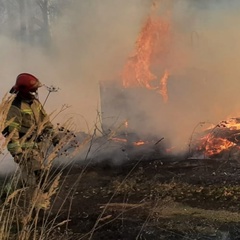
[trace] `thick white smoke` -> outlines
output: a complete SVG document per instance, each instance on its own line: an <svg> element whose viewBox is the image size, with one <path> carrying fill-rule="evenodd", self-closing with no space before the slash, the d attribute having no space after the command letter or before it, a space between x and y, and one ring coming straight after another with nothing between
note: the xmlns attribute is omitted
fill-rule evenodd
<svg viewBox="0 0 240 240"><path fill-rule="evenodd" d="M54 51L48 52L39 47L23 46L16 39L10 39L5 36L0 36L1 57L1 76L0 91L2 95L9 90L14 83L17 74L24 71L34 73L45 85L54 85L60 88L59 93L52 93L47 101L46 108L49 113L65 104L72 106L58 116L55 121L60 122L72 117L75 122L76 129L80 131L87 131L87 126L91 129L96 121L97 110L100 110L99 87L99 81L110 80L119 81L118 77L128 57L134 50L134 45L138 35L150 11L152 0L130 0L126 1L116 0L89 0L87 1L73 1L55 25L51 26ZM155 133L161 137L166 137L170 139L177 149L182 149L186 144L195 125L201 121L206 121L215 123L231 116L239 116L239 81L240 73L239 66L240 48L238 42L240 31L237 26L239 18L240 1L199 1L187 0L169 1L159 1L159 14L163 16L170 13L171 29L174 34L171 52L169 59L171 74L168 87L169 101L165 106L156 98L136 95L138 106L147 118L138 122L142 124L135 126L136 131L140 129L145 135ZM40 98L43 102L48 92L44 88L40 90ZM136 113L136 118L142 118ZM133 105L130 110L135 110Z"/></svg>

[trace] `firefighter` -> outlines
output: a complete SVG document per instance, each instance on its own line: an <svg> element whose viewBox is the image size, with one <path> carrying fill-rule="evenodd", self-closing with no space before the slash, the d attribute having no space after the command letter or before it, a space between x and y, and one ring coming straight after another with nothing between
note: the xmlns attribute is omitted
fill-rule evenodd
<svg viewBox="0 0 240 240"><path fill-rule="evenodd" d="M48 116L38 98L38 88L42 86L41 82L33 75L28 73L22 73L17 76L15 85L11 88L10 93L15 95L15 96L9 109L6 119L6 127L3 131L4 136L10 136L10 140L7 145L8 150L12 156L15 162L19 165L21 176L23 186L34 188L39 184L42 179L44 168L44 151L43 146L48 142L55 146L59 143L59 138L55 133L53 124L50 121Z"/></svg>

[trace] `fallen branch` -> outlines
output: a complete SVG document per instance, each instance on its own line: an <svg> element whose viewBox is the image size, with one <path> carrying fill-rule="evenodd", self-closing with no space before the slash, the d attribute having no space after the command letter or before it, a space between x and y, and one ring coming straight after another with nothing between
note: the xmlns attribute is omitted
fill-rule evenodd
<svg viewBox="0 0 240 240"><path fill-rule="evenodd" d="M113 207L119 208L117 207L126 208L134 208L143 207L143 206L147 204L145 203L137 204L121 203L110 203L102 205L101 204L100 208L110 207L114 208Z"/></svg>

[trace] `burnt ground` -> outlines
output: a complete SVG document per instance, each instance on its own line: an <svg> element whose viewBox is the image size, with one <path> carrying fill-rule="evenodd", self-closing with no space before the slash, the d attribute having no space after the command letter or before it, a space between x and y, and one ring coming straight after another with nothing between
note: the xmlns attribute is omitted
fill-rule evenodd
<svg viewBox="0 0 240 240"><path fill-rule="evenodd" d="M161 158L154 160L141 160L141 158L127 162L119 167L103 162L86 167L76 165L70 169L65 169L62 176L62 186L52 206L51 217L61 224L54 232L58 239L91 239L98 240L103 239L126 240L137 239L141 240L168 239L240 239L240 217L239 213L240 201L240 162L228 160L208 159L188 159L176 158Z"/></svg>

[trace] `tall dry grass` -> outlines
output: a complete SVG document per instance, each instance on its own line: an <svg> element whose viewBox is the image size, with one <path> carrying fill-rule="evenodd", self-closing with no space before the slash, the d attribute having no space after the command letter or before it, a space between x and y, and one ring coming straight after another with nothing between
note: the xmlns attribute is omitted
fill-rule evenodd
<svg viewBox="0 0 240 240"><path fill-rule="evenodd" d="M98 113L93 129L88 128L89 132L84 139L80 142L76 139L75 130L75 126L72 121L72 119L68 119L64 124L57 124L57 129L61 139L59 143L56 147L52 147L48 138L44 139L44 174L44 178L40 180L41 183L34 190L27 187L19 187L22 181L20 171L18 169L2 183L2 189L9 191L5 200L0 207L0 240L51 240L56 239L60 240L59 236L54 238L54 234L60 226L65 228L66 232L68 229L68 225L71 220L71 214L72 202L79 183L82 178L84 173L91 162L89 155L92 150L94 142L98 137L98 133L103 134L98 126L101 125L101 117ZM85 163L74 182L68 189L65 189L65 185L68 175L74 166L71 160L74 156L78 154L82 149L86 150L86 146L88 147L83 160ZM4 124L8 110L14 97L13 95L5 95L0 104L0 119L1 117L0 132L5 128ZM91 231L83 236L91 239L95 231L99 228L99 224L108 206L119 189L117 187L116 191L109 200L96 222ZM60 110L49 114L52 120L65 111L69 107L64 105ZM64 156L66 162L62 165L53 168L54 161L60 156ZM11 140L11 134L2 140L0 148L1 152L5 150L8 142ZM62 216L64 206L67 200L68 204L68 211L67 216L65 208L65 219L59 220L59 216ZM106 142L113 137L114 137L118 129L112 131L105 136ZM122 184L123 184L131 173L142 159L141 158L127 175ZM58 202L58 210L54 209L54 206L57 202L61 197L61 203ZM38 128L40 134L44 124L43 122ZM59 194L64 188L64 196ZM65 236L61 239L67 240L69 236ZM27 135L32 135L31 128ZM12 121L11 119L8 124Z"/></svg>
<svg viewBox="0 0 240 240"><path fill-rule="evenodd" d="M68 148L75 148L70 154L72 155L77 153L81 148L85 144L91 140L91 138L87 138L83 143L76 144L76 136L72 128L73 124L70 119L62 125L58 124L56 131L60 136L60 143L55 147L51 146L50 140L48 135L43 141L44 156L43 163L43 173L38 185L34 189L30 187L22 186L21 172L18 169L4 180L1 187L1 193L7 193L5 200L1 202L0 211L0 240L43 240L52 238L52 234L58 227L68 223L69 218L59 222L58 217L61 213L64 202L73 194L74 186L73 186L63 200L55 216L53 216L51 211L61 189L64 185L64 179L62 179L62 174L63 170L72 164L71 157L66 155ZM0 129L1 133L5 126L6 116L9 109L14 98L14 95L5 95L0 104ZM66 162L63 166L53 169L54 160L63 153L65 154ZM6 148L7 144L11 139L11 134L5 138L1 138L0 152L4 152ZM50 118L54 118L65 110L67 107L63 106L59 112L50 114ZM43 122L38 128L40 133L43 128L44 124ZM32 128L27 134L31 135ZM9 124L13 119L6 123ZM73 147L73 141L75 145Z"/></svg>

